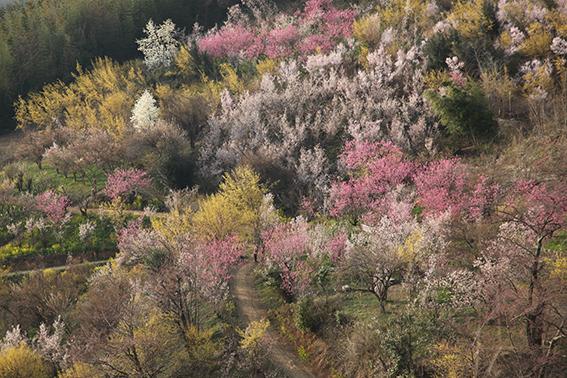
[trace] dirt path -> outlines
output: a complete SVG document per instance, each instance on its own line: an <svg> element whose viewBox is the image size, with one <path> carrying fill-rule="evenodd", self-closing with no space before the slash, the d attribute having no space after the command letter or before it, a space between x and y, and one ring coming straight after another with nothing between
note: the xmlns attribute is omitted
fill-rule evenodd
<svg viewBox="0 0 567 378"><path fill-rule="evenodd" d="M66 265L50 267L46 267L34 269L11 272L4 275L6 278L15 277L29 275L33 273L40 272L46 270L50 270L59 272L64 271L68 269L72 266L76 267L83 266L100 266L108 263L110 260L102 260L98 261L90 261L76 264L72 265Z"/></svg>
<svg viewBox="0 0 567 378"><path fill-rule="evenodd" d="M267 318L267 312L261 303L257 292L254 285L253 272L253 263L247 263L239 268L234 278L232 292L235 297L240 320L244 326L251 321ZM275 330L271 329L268 332L268 338L271 342L270 349L270 358L272 362L277 368L281 370L286 377L316 377L299 358L290 345Z"/></svg>

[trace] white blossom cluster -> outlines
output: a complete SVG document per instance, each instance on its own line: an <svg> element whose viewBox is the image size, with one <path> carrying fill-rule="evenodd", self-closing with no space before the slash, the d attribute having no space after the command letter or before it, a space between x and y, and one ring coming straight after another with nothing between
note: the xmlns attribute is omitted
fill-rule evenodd
<svg viewBox="0 0 567 378"><path fill-rule="evenodd" d="M564 39L560 37L555 37L552 41L550 48L552 52L558 55L567 55L567 41Z"/></svg>
<svg viewBox="0 0 567 378"><path fill-rule="evenodd" d="M93 233L96 227L96 223L89 221L86 222L79 225L79 229L78 231L80 240L83 241L87 240Z"/></svg>
<svg viewBox="0 0 567 378"><path fill-rule="evenodd" d="M179 49L179 43L176 39L176 25L169 19L162 24L156 26L152 20L149 20L144 30L145 37L137 41L138 49L144 54L144 61L149 70L153 70L161 68L166 68L170 66L174 60Z"/></svg>
<svg viewBox="0 0 567 378"><path fill-rule="evenodd" d="M160 115L160 111L156 104L156 100L148 90L145 90L136 102L132 111L132 114L130 119L133 126L136 130L140 131L149 129L154 126L159 119Z"/></svg>
<svg viewBox="0 0 567 378"><path fill-rule="evenodd" d="M19 325L14 326L6 332L5 336L0 342L0 351L10 348L17 347L23 344L29 346L47 360L51 362L60 369L67 367L69 362L69 357L67 344L64 340L65 332L65 325L59 316L53 323L51 327L46 326L45 323L41 323L37 334L33 339L29 339L25 334L23 334ZM52 330L50 333L50 327Z"/></svg>
<svg viewBox="0 0 567 378"><path fill-rule="evenodd" d="M434 134L435 125L422 96L424 88L422 63L419 49L414 47L406 51L399 51L396 58L392 58L382 46L368 55L367 68L354 73L348 71L348 67L353 65L352 58L344 46L340 46L330 53L308 57L305 61L291 60L282 63L276 73L263 75L258 91L244 93L236 98L227 92L222 93L221 109L211 117L201 148L202 171L204 175L217 175L237 165L246 157L255 156L284 170L293 172L298 182L304 183L306 192L321 192L328 184L335 162L330 158L332 149L337 149L342 140L348 139L363 140L391 140L403 147L415 151L424 149L427 137Z"/></svg>

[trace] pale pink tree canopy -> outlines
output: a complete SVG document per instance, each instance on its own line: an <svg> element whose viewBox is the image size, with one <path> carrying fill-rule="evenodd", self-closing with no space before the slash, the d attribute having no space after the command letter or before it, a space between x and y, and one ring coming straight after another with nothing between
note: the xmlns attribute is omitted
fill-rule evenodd
<svg viewBox="0 0 567 378"><path fill-rule="evenodd" d="M136 191L147 189L151 184L151 180L146 172L140 169L118 169L108 176L106 186L104 190L105 194L112 199L115 199L121 196L129 194Z"/></svg>
<svg viewBox="0 0 567 378"><path fill-rule="evenodd" d="M272 58L285 58L293 55L297 52L308 54L316 52L327 52L331 50L340 42L350 37L352 33L352 24L355 14L354 10L341 10L334 7L331 0L308 0L302 13L300 12L290 19L289 24L283 26L279 25L267 25L267 20L257 20L258 26L247 26L229 23L217 30L204 36L197 41L197 45L200 51L216 58L235 58L256 59L263 55Z"/></svg>
<svg viewBox="0 0 567 378"><path fill-rule="evenodd" d="M35 201L37 209L44 213L51 221L55 223L59 223L63 221L67 213L67 209L71 203L70 199L66 196L55 192L51 189L40 194L35 197Z"/></svg>

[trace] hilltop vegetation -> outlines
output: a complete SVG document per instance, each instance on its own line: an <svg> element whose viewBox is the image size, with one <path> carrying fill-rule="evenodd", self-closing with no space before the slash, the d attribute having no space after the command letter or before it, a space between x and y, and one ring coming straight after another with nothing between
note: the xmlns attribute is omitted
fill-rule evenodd
<svg viewBox="0 0 567 378"><path fill-rule="evenodd" d="M566 1L504 0L345 2L314 0L280 3L249 0L228 9L226 22L211 28L183 28L174 17L194 17L157 6L163 16L126 25L122 19L115 24L130 31L116 44L131 44L110 57L93 49L91 67L78 67L68 80L51 82L18 98L13 112L21 133L3 158L0 179L0 261L8 271L22 264L40 264L53 255L69 259L64 271L47 269L27 275L1 275L0 363L16 371L29 368L37 376L83 377L112 376L278 376L277 363L270 356L268 338L277 331L302 362L324 377L560 377L567 367L567 134L567 5ZM269 309L269 317L242 325L231 278L244 261L251 263L258 296ZM110 253L117 255L99 268L75 263Z"/></svg>
<svg viewBox="0 0 567 378"><path fill-rule="evenodd" d="M153 0L118 1L114 0L93 1L89 0L35 0L33 1L10 1L9 6L0 11L0 131L13 128L13 120L12 105L19 95L24 95L31 90L37 90L47 83L58 79L69 80L71 72L79 65L89 67L93 58L108 56L118 61L123 61L138 57L134 41L141 35L142 28L150 18L159 23L170 17L181 27L190 30L196 21L209 27L225 18L225 8L232 4L230 0L224 1L209 0L205 1Z"/></svg>

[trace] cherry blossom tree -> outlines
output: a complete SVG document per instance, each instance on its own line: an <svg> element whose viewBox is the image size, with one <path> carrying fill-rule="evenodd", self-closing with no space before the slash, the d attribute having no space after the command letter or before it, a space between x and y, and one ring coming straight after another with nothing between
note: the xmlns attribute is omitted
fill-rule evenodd
<svg viewBox="0 0 567 378"><path fill-rule="evenodd" d="M553 330L560 336L565 336L567 314L556 305L550 292L555 285L549 285L548 265L554 261L551 253L546 244L554 235L558 231L567 227L567 197L564 193L567 189L566 183L549 184L520 180L509 193L504 209L499 211L506 222L501 227L501 231L498 242L489 249L489 256L494 256L498 261L503 258L513 262L508 273L516 275L515 280L526 284L527 291L520 296L525 302L524 315L526 322L526 334L529 345L538 348L546 345L551 351L557 342L546 333L546 329L551 324Z"/></svg>
<svg viewBox="0 0 567 378"><path fill-rule="evenodd" d="M135 192L149 188L151 184L151 181L146 172L139 169L117 169L107 177L107 181L104 193L113 200L125 195L128 195Z"/></svg>
<svg viewBox="0 0 567 378"><path fill-rule="evenodd" d="M48 218L48 219L54 223L60 223L64 221L67 214L67 208L70 206L71 202L67 196L59 194L51 190L49 190L36 196L35 199L37 209L44 213Z"/></svg>
<svg viewBox="0 0 567 378"><path fill-rule="evenodd" d="M416 171L414 179L419 205L423 207L426 214L435 216L447 211L454 217L460 217L473 220L478 219L487 213L495 201L499 186L490 183L486 177L482 176L475 178L470 172L470 168L457 159L445 159L431 162Z"/></svg>
<svg viewBox="0 0 567 378"><path fill-rule="evenodd" d="M237 8L233 8L228 22L219 30L214 29L197 40L197 45L200 51L216 58L243 59L254 59L264 56L271 58L284 58L292 56L298 53L309 54L318 51L327 52L331 50L340 42L350 37L352 33L352 24L355 14L353 10L339 10L333 5L331 0L308 0L302 13L292 16L279 15L274 17L272 12L262 12L258 11L261 7L257 7L252 4L252 12L255 18L254 23L249 20L244 24L241 16L243 12ZM266 19L264 13L269 13L270 18ZM285 20L283 26L281 20Z"/></svg>
<svg viewBox="0 0 567 378"><path fill-rule="evenodd" d="M305 260L309 253L310 245L309 241L308 224L303 218L297 218L294 221L277 225L271 229L264 231L262 239L264 247L266 264L275 266L279 270L281 278L281 287L287 295L291 296L300 292L305 282L301 282L301 272L302 268L306 268Z"/></svg>
<svg viewBox="0 0 567 378"><path fill-rule="evenodd" d="M338 182L333 185L330 192L331 214L336 216L347 213L354 214L360 214L371 210L376 211L384 209L387 204L386 194L391 192L408 181L414 168L414 164L406 159L401 149L389 142L370 143L370 142L348 142L340 157L340 162L347 171L349 176L348 181Z"/></svg>

